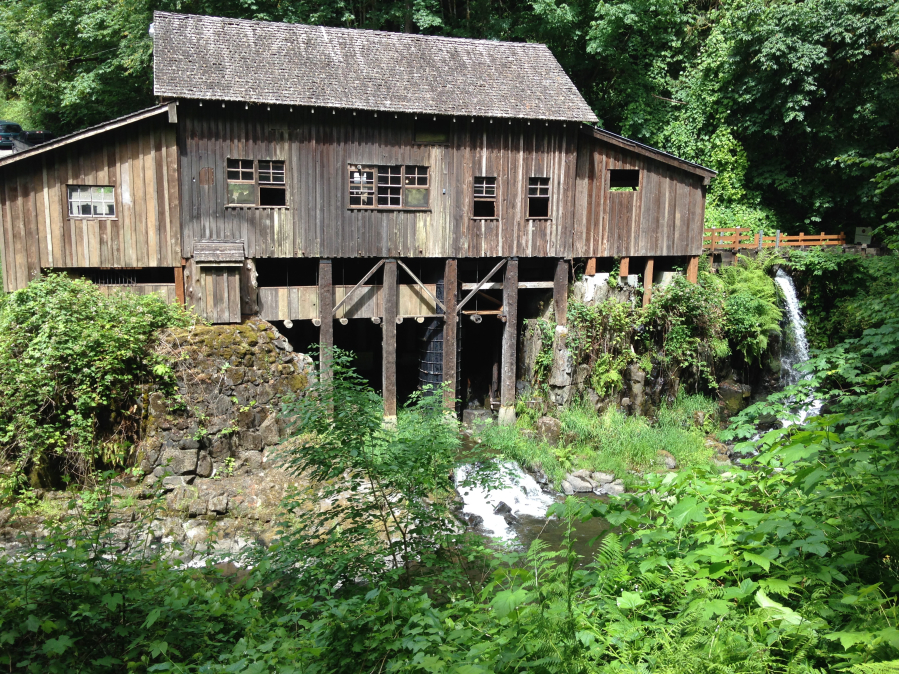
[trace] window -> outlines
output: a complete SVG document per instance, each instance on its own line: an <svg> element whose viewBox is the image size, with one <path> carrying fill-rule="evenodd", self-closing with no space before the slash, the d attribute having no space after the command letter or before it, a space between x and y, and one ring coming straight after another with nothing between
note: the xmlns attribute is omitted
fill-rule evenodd
<svg viewBox="0 0 899 674"><path fill-rule="evenodd" d="M472 216L475 218L493 218L497 217L496 206L496 177L474 177L473 200L473 207Z"/></svg>
<svg viewBox="0 0 899 674"><path fill-rule="evenodd" d="M414 142L425 144L446 144L449 142L450 130L449 120L446 118L437 118L435 119L420 119L415 121L414 138Z"/></svg>
<svg viewBox="0 0 899 674"><path fill-rule="evenodd" d="M68 186L69 215L77 217L115 218L115 209L114 188L110 186Z"/></svg>
<svg viewBox="0 0 899 674"><path fill-rule="evenodd" d="M228 205L247 206L286 206L286 197L285 162L281 160L269 160L227 159Z"/></svg>
<svg viewBox="0 0 899 674"><path fill-rule="evenodd" d="M639 187L639 177L640 171L635 169L609 169L609 182L610 190L615 191L638 191Z"/></svg>
<svg viewBox="0 0 899 674"><path fill-rule="evenodd" d="M528 218L549 218L549 187L550 179L545 177L530 177L528 185Z"/></svg>
<svg viewBox="0 0 899 674"><path fill-rule="evenodd" d="M379 166L375 167L349 166L349 208L423 209L429 206L429 168L422 166Z"/></svg>

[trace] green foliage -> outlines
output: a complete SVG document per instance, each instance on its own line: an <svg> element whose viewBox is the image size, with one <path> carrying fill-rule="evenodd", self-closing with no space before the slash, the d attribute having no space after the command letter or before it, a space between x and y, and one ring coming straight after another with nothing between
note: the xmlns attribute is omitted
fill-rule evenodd
<svg viewBox="0 0 899 674"><path fill-rule="evenodd" d="M881 257L870 257L842 254L822 248L805 251L791 251L790 258L791 274L803 299L808 337L811 344L818 347L832 346L846 339L859 337L864 330L874 325L876 313L870 305L880 303L882 298L899 292L899 258L895 254Z"/></svg>
<svg viewBox="0 0 899 674"><path fill-rule="evenodd" d="M147 351L148 343L155 330L172 325L186 325L190 318L181 309L168 305L156 295L140 296L124 292L105 297L94 284L56 273L33 280L26 288L0 298L0 391L0 452L15 465L3 486L5 491L17 487L29 474L34 482L45 481L52 468L82 480L88 480L96 462L111 464L121 463L136 427L132 407L138 381L154 379L153 368L159 365Z"/></svg>
<svg viewBox="0 0 899 674"><path fill-rule="evenodd" d="M779 332L782 315L777 287L767 271L779 259L773 254L760 253L755 259L738 254L738 264L721 268L721 275L727 294L724 310L727 334L735 348L742 353L747 360L758 360L767 348L769 334Z"/></svg>
<svg viewBox="0 0 899 674"><path fill-rule="evenodd" d="M717 402L702 395L688 395L681 393L674 402L662 406L654 423L644 417L628 416L612 407L600 415L586 405L574 404L558 412L562 426L562 443L558 448L522 435L518 429L491 424L478 429L479 437L485 446L524 466L542 469L558 486L566 474L578 469L612 472L623 477L631 471L650 469L657 464L659 450L666 450L674 456L679 466L691 466L706 463L713 451L706 445L706 433L717 429Z"/></svg>
<svg viewBox="0 0 899 674"><path fill-rule="evenodd" d="M295 573L296 580L327 595L337 583L368 581L377 583L383 576L399 572L408 584L412 580L414 568L429 564L437 547L451 545L457 532L449 512L453 490L452 475L460 447L457 422L444 411L442 392L414 395L393 425L383 422L383 401L351 367L352 354L336 349L329 360L331 373L312 384L306 395L284 406L284 415L294 419L295 440L283 456L286 471L311 478L315 484L304 493L293 494L285 504L292 517L285 520L276 570L300 567Z"/></svg>

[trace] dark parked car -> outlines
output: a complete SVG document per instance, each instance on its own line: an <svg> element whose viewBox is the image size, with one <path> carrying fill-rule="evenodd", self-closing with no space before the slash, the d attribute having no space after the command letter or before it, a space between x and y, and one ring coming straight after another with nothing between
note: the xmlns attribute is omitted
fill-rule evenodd
<svg viewBox="0 0 899 674"><path fill-rule="evenodd" d="M4 120L0 120L0 149L13 149L13 140L22 140L23 135L23 131L20 125L14 122Z"/></svg>

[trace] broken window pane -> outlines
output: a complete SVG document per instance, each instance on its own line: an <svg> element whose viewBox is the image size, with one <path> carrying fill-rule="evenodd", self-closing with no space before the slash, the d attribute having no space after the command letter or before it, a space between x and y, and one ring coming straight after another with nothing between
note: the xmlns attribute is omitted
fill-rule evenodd
<svg viewBox="0 0 899 674"><path fill-rule="evenodd" d="M286 189L283 187L273 187L260 185L260 193L259 206L286 206Z"/></svg>
<svg viewBox="0 0 899 674"><path fill-rule="evenodd" d="M528 218L549 218L549 193L550 179L547 177L530 177L528 185Z"/></svg>
<svg viewBox="0 0 899 674"><path fill-rule="evenodd" d="M375 191L374 178L375 174L374 169L358 167L350 170L350 206L363 207L370 207L374 205L374 195Z"/></svg>
<svg viewBox="0 0 899 674"><path fill-rule="evenodd" d="M476 218L492 218L496 217L496 204L495 200L479 200L474 200L472 216Z"/></svg>

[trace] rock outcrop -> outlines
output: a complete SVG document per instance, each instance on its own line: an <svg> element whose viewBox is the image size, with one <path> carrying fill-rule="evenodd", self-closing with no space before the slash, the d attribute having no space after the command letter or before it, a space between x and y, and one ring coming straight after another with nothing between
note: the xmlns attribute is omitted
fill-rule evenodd
<svg viewBox="0 0 899 674"><path fill-rule="evenodd" d="M189 330L175 329L161 335L158 351L172 366L176 386L173 391L147 390L142 397L144 423L141 441L137 449L137 464L150 481L163 476L165 488L176 489L189 485L196 479L260 469L266 462L269 451L285 437L287 423L279 413L284 399L303 394L313 373L311 358L295 352L285 338L269 323L253 318L240 325L199 326Z"/></svg>

